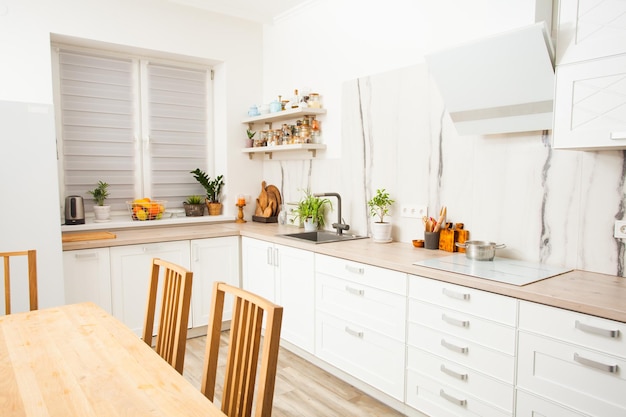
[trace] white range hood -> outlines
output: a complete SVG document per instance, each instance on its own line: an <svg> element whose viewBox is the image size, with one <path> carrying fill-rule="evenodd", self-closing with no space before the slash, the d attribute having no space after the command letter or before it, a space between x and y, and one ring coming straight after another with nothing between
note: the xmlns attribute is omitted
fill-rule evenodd
<svg viewBox="0 0 626 417"><path fill-rule="evenodd" d="M535 24L480 40L471 42L426 56L426 62L443 98L444 104L452 119L460 135L479 134L491 134L532 131L552 129L554 82L553 50L545 24L541 22Z"/></svg>

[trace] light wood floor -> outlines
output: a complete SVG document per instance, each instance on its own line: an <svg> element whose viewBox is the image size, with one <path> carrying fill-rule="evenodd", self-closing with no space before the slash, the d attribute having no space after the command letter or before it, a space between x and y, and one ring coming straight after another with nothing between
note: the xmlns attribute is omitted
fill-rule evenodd
<svg viewBox="0 0 626 417"><path fill-rule="evenodd" d="M273 417L361 417L404 416L353 387L287 350L280 348L274 402ZM184 377L199 389L202 375L202 364L205 350L206 336L188 339L187 344L184 371ZM219 403L222 387L224 362L220 362L218 370L218 377L215 402ZM228 332L223 332L222 345L224 345ZM220 361L224 361L225 355L221 355Z"/></svg>

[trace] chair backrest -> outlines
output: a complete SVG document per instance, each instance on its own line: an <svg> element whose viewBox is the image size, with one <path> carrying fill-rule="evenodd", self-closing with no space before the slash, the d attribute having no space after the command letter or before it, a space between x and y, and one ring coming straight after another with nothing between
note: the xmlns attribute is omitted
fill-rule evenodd
<svg viewBox="0 0 626 417"><path fill-rule="evenodd" d="M10 258L17 256L27 256L28 279L29 289L29 296L30 310L38 310L37 278L36 255L36 250L29 250L25 251L5 252L0 252L0 257L3 257L4 275L5 309L6 315L11 314L10 277Z"/></svg>
<svg viewBox="0 0 626 417"><path fill-rule="evenodd" d="M212 401L214 397L224 301L226 293L234 296L233 314L231 322L229 346L227 352L224 388L222 395L221 408L228 417L251 417L253 401L256 401L255 417L267 417L271 416L282 320L283 308L257 295L221 282L215 282L213 289L213 302L209 322L201 388L202 393ZM266 326L261 347L261 334L264 314L266 318ZM261 355L258 380L256 380L259 355ZM255 381L258 382L255 396Z"/></svg>
<svg viewBox="0 0 626 417"><path fill-rule="evenodd" d="M152 262L151 276L149 286L149 292L144 325L143 340L151 347L160 271L162 267L164 279L162 287L163 291L155 347L156 352L180 373L182 374L185 354L187 330L190 306L193 273L178 265L160 259L154 258Z"/></svg>

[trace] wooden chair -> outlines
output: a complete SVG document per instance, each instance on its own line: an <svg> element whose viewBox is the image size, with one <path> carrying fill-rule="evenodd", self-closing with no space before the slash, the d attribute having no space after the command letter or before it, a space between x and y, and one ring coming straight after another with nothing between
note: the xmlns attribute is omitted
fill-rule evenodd
<svg viewBox="0 0 626 417"><path fill-rule="evenodd" d="M7 315L11 313L10 286L10 258L17 256L27 256L29 292L30 310L38 310L37 277L36 250L28 250L26 251L4 252L0 252L0 257L2 257L4 262L4 281L5 303L5 311Z"/></svg>
<svg viewBox="0 0 626 417"><path fill-rule="evenodd" d="M178 265L156 258L152 262L151 279L149 285L149 293L144 326L143 341L151 347L153 331L157 293L159 285L159 275L161 266L164 270L163 291L156 342L155 351L182 375L183 369L189 313L190 307L193 273Z"/></svg>
<svg viewBox="0 0 626 417"><path fill-rule="evenodd" d="M255 417L271 417L279 347L283 308L257 295L221 282L216 282L213 288L212 301L202 379L201 392L213 402L215 387L225 293L234 296L232 317L221 406L222 411L229 417L251 417L253 399L256 403ZM257 369L260 353L261 357L256 398L254 393ZM266 317L266 324L261 352L261 330L264 313Z"/></svg>

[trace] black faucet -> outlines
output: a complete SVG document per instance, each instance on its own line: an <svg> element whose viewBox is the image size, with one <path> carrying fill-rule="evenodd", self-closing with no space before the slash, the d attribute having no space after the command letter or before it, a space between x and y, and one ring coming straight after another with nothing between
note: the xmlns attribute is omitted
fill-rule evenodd
<svg viewBox="0 0 626 417"><path fill-rule="evenodd" d="M338 202L338 219L337 223L333 223L332 226L333 228L337 229L337 234L342 236L342 232L349 230L350 226L347 224L342 223L342 207L341 198L340 194L332 192L325 193L317 193L313 196L320 197L326 197L333 196L337 198Z"/></svg>

